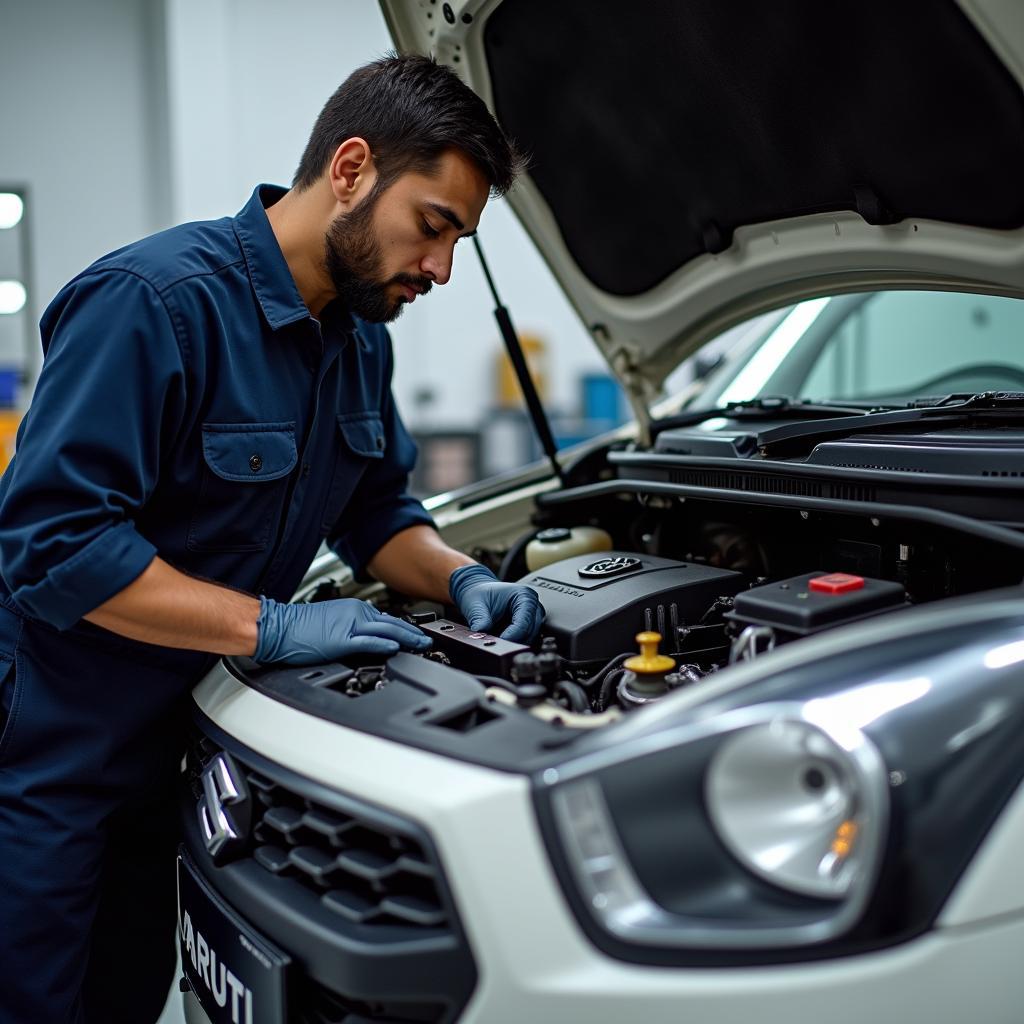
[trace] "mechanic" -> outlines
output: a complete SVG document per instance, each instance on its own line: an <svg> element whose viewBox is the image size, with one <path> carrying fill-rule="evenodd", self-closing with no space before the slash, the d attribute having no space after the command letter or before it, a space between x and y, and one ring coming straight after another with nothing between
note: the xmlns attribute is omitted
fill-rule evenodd
<svg viewBox="0 0 1024 1024"><path fill-rule="evenodd" d="M103 257L60 291L40 321L45 358L32 403L19 430L16 457L0 482L0 1010L2 1024L147 1022L158 1018L173 975L176 831L173 792L183 750L188 691L222 654L301 664L429 646L417 628L354 599L298 605L288 603L324 537L358 575L368 573L408 595L455 603L472 627L526 640L535 635L543 613L532 590L507 583L441 541L424 507L405 492L416 449L401 423L390 389L393 353L384 323L451 274L455 244L474 231L489 194L502 195L513 181L521 160L484 105L451 71L424 57L391 55L355 71L328 101L315 125L290 190L262 185L236 217L175 227Z"/></svg>

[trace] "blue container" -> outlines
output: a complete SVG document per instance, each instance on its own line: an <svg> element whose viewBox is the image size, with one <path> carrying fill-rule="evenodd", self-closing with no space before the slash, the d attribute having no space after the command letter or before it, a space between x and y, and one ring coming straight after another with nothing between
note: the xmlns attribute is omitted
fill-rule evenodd
<svg viewBox="0 0 1024 1024"><path fill-rule="evenodd" d="M22 371L20 367L0 367L0 408L11 408L16 405L18 388L22 377Z"/></svg>
<svg viewBox="0 0 1024 1024"><path fill-rule="evenodd" d="M618 381L609 374L593 373L583 375L581 379L583 394L583 418L588 420L609 421L612 426L624 422L623 397Z"/></svg>

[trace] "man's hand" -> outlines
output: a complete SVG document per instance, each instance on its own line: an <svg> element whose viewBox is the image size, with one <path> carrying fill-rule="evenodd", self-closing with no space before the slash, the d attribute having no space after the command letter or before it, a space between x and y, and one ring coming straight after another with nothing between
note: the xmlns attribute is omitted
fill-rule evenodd
<svg viewBox="0 0 1024 1024"><path fill-rule="evenodd" d="M499 635L503 639L519 642L529 642L534 638L544 618L544 611L535 591L523 585L500 582L490 570L479 564L461 566L451 574L449 582L450 596L464 617L470 629L482 631L492 630L496 624L510 617L512 623Z"/></svg>
<svg viewBox="0 0 1024 1024"><path fill-rule="evenodd" d="M379 612L368 603L354 599L341 599L308 604L286 604L261 596L261 611L257 622L258 638L254 659L259 662L284 662L301 665L332 661L353 654L394 654L402 647L417 651L427 650L431 640L415 626L395 617Z"/></svg>

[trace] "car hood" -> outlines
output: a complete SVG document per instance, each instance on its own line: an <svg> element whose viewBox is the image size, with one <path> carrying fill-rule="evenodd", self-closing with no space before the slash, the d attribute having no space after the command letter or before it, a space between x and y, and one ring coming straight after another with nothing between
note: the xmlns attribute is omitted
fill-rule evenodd
<svg viewBox="0 0 1024 1024"><path fill-rule="evenodd" d="M1018 0L865 0L834 3L806 0L741 5L720 0L652 0L630 5L611 0L381 0L398 49L434 54L478 92L530 158L530 169L508 198L641 415L679 361L714 335L756 313L813 295L877 287L964 288L1020 296L1024 289L1024 9Z"/></svg>

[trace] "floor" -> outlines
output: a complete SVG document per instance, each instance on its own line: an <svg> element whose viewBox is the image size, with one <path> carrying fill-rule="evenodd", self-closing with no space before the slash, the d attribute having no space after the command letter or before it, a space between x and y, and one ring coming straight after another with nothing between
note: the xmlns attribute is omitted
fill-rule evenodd
<svg viewBox="0 0 1024 1024"><path fill-rule="evenodd" d="M175 973L175 979L168 996L167 1002L157 1024L184 1024L184 1018L182 1008L182 997L177 983L181 975L179 960L179 966Z"/></svg>

